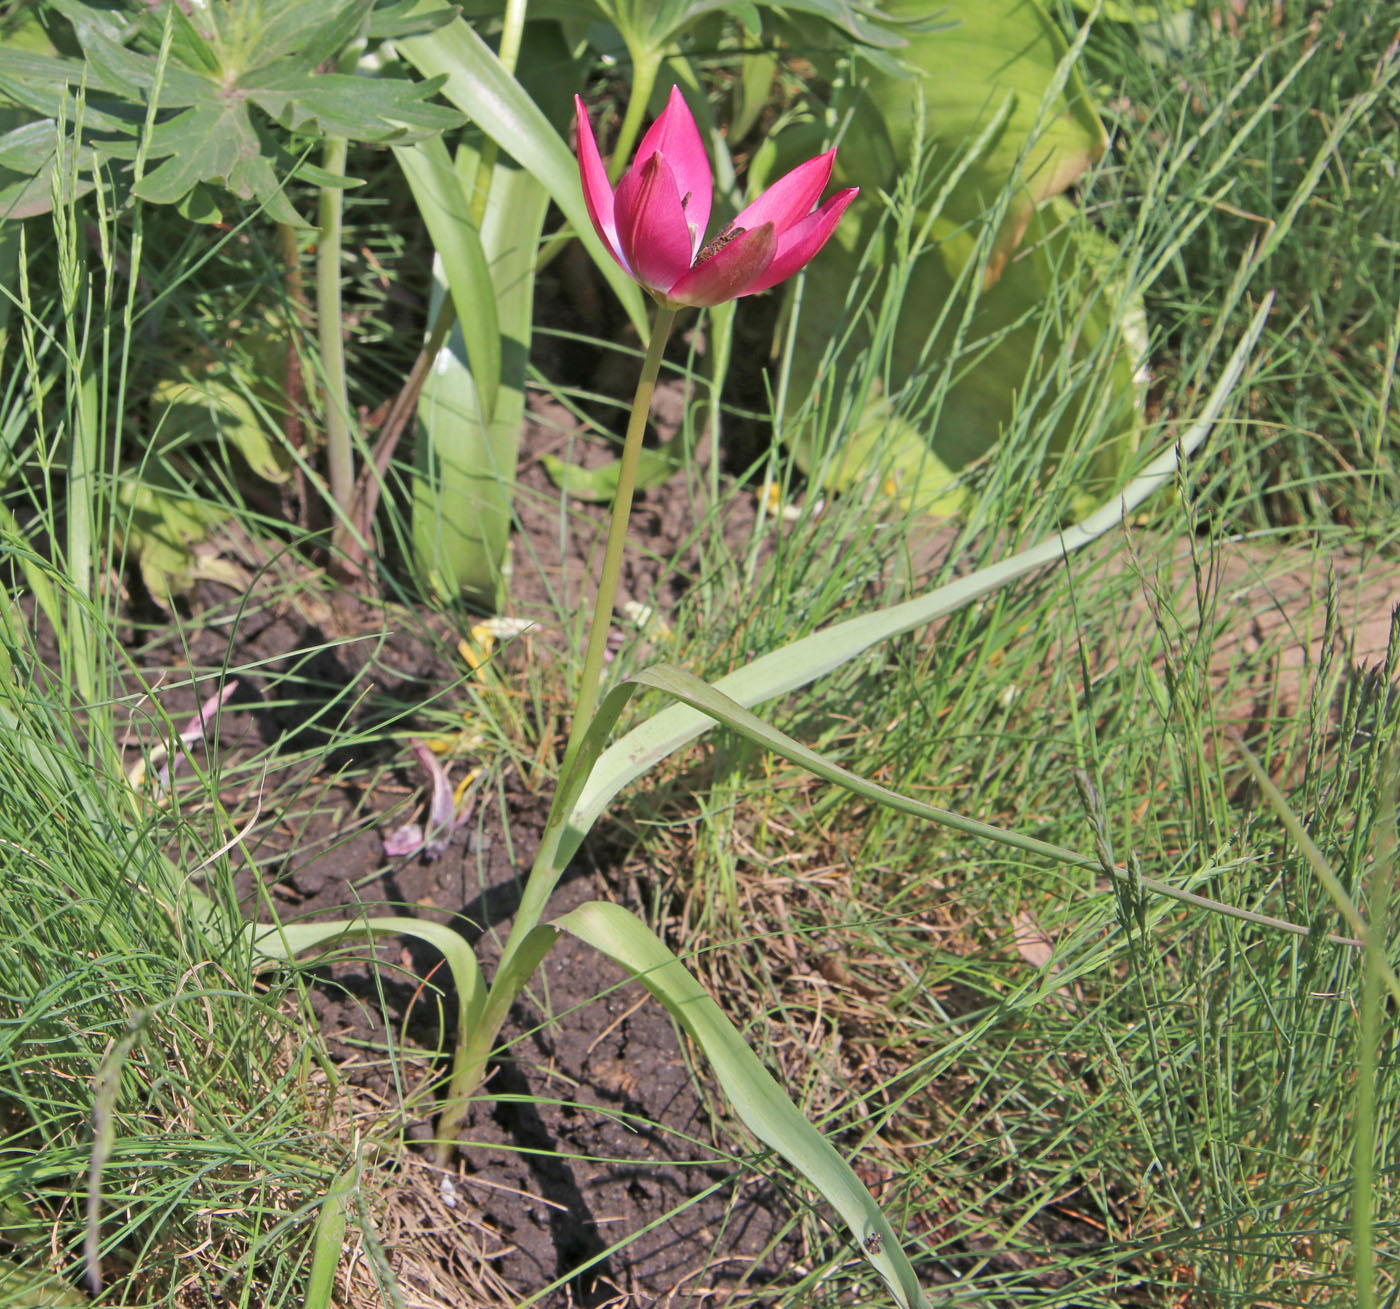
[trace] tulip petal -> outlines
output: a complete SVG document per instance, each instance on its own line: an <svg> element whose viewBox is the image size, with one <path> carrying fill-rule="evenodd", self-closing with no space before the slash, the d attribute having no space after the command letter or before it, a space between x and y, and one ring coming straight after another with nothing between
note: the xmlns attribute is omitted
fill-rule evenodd
<svg viewBox="0 0 1400 1309"><path fill-rule="evenodd" d="M777 246L777 238L773 224L766 223L755 229L742 231L724 243L717 253L699 263L675 283L666 294L671 303L702 307L712 306L750 293L750 284L764 275L774 256Z"/></svg>
<svg viewBox="0 0 1400 1309"><path fill-rule="evenodd" d="M794 168L766 190L734 219L736 226L752 228L771 221L780 234L808 216L829 181L836 153L835 148Z"/></svg>
<svg viewBox="0 0 1400 1309"><path fill-rule="evenodd" d="M692 242L675 177L664 155L656 151L642 165L632 167L619 183L614 196L615 219L621 251L634 276L643 286L663 293L689 270L693 256Z"/></svg>
<svg viewBox="0 0 1400 1309"><path fill-rule="evenodd" d="M665 157L674 175L692 237L692 259L700 248L711 212L713 186L711 165L695 121L678 87L673 86L666 108L644 135L633 159L632 168L640 168L653 154L660 153Z"/></svg>
<svg viewBox="0 0 1400 1309"><path fill-rule="evenodd" d="M576 95L576 120L581 184L588 213L596 231L618 263L630 274L632 269L621 256L614 215L614 197L582 99Z"/></svg>
<svg viewBox="0 0 1400 1309"><path fill-rule="evenodd" d="M782 233L772 261L740 294L755 294L770 288L797 272L814 257L830 237L845 210L858 193L858 188L851 188L834 194L819 209Z"/></svg>

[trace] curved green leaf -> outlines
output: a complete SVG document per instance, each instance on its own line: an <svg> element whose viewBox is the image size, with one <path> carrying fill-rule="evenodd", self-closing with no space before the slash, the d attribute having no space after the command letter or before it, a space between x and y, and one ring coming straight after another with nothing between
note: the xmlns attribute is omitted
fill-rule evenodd
<svg viewBox="0 0 1400 1309"><path fill-rule="evenodd" d="M1174 479L1181 460L1190 455L1204 440L1227 405L1272 306L1272 297L1267 298L1229 359L1198 420L1180 435L1179 441L1156 457L1122 492L1075 525L1018 554L908 601L838 623L761 657L716 682L714 687L742 706L750 707L807 685L873 647L924 625L1047 565L1056 564L1123 522L1145 499ZM561 858L569 857L612 797L624 786L714 725L712 719L689 706L670 706L626 734L599 757L579 798L570 809L569 830L561 844Z"/></svg>
<svg viewBox="0 0 1400 1309"><path fill-rule="evenodd" d="M500 358L499 385L491 420L487 422L459 321L438 356L420 397L412 518L415 556L422 574L445 596L467 595L484 607L497 605L504 556L512 519L515 474L525 401L525 380L532 326L535 258L548 202L543 185L524 169L498 160L492 179L493 202L488 206L481 233L498 318ZM456 162L459 178L475 177L479 155L464 149Z"/></svg>
<svg viewBox="0 0 1400 1309"><path fill-rule="evenodd" d="M247 924L240 935L256 953L272 961L288 962L305 952L353 942L357 934L363 937L412 936L434 947L442 954L451 971L458 1000L458 1032L470 1031L476 1024L484 1007L485 990L479 967L468 942L450 926L401 915L325 922L282 924ZM197 914L213 907L199 892L190 892L191 906Z"/></svg>
<svg viewBox="0 0 1400 1309"><path fill-rule="evenodd" d="M502 366L501 337L490 267L472 213L469 196L440 137L393 149L413 194L443 269L486 423L491 421L495 408Z"/></svg>
<svg viewBox="0 0 1400 1309"><path fill-rule="evenodd" d="M460 18L432 34L399 42L397 49L427 77L445 76L442 93L471 117L478 126L545 187L616 292L634 326L645 340L649 331L641 290L606 251L588 216L574 156L526 90L504 70L489 46Z"/></svg>
<svg viewBox="0 0 1400 1309"><path fill-rule="evenodd" d="M1204 897L1191 891L1114 866L1096 855L1087 855L915 800L853 773L768 724L706 682L683 669L661 663L632 676L632 682L664 692L815 775L885 807L1065 864L1107 874L1127 886L1137 885L1160 896L1244 921L1307 937L1308 927Z"/></svg>
<svg viewBox="0 0 1400 1309"><path fill-rule="evenodd" d="M550 454L542 454L541 460L550 479L571 498L593 503L611 503L616 493L622 462L617 459L589 467L575 464ZM644 490L660 485L682 468L682 456L668 445L659 449L645 448L640 452L635 483L636 490Z"/></svg>
<svg viewBox="0 0 1400 1309"><path fill-rule="evenodd" d="M637 977L699 1046L715 1072L724 1093L741 1121L758 1139L790 1162L826 1199L845 1222L855 1242L905 1309L928 1309L928 1302L894 1231L870 1193L830 1142L803 1116L755 1054L726 1015L677 958L645 924L616 904L590 901L553 922L554 927L564 929L611 958Z"/></svg>

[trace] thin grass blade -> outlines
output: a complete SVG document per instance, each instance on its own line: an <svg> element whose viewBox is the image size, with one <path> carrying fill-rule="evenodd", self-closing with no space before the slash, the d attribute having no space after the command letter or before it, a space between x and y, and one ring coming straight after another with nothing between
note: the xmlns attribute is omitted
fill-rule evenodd
<svg viewBox="0 0 1400 1309"><path fill-rule="evenodd" d="M761 657L714 683L715 689L747 708L806 686L876 646L925 625L1040 568L1056 564L1119 525L1152 494L1172 482L1180 463L1205 440L1233 397L1272 305L1271 296L1262 304L1224 368L1199 417L1170 448L1163 451L1117 495L1075 525L1018 554L918 597L832 626ZM571 812L563 852L570 855L609 802L623 787L714 725L711 717L688 706L670 706L629 732L601 755Z"/></svg>

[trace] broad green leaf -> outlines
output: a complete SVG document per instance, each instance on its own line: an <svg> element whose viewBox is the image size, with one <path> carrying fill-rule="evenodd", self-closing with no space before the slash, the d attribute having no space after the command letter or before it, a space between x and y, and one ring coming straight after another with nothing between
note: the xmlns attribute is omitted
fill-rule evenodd
<svg viewBox="0 0 1400 1309"><path fill-rule="evenodd" d="M231 445L238 450L256 476L278 485L291 476L294 465L286 450L271 438L252 403L235 385L216 376L197 379L168 378L158 381L152 389L151 402L153 418L164 437Z"/></svg>
<svg viewBox="0 0 1400 1309"><path fill-rule="evenodd" d="M199 576L222 581L241 591L247 579L233 564L215 558L200 560L194 548L227 513L210 502L197 499L151 464L140 478L122 474L116 483L114 528L119 545L128 560L135 560L144 585L156 603L168 608L175 596L184 593Z"/></svg>
<svg viewBox="0 0 1400 1309"><path fill-rule="evenodd" d="M915 262L889 351L891 379L896 386L928 369L930 357L955 371L933 422L913 424L877 389L844 428L834 459L815 448L808 428L792 439L801 466L838 490L864 479L878 458L887 493L902 505L926 513L951 513L963 504L959 472L992 452L1009 431L1020 430L1028 397L1042 397L1041 408L1058 407L1044 446L1050 458L1062 456L1082 442L1094 442L1081 509L1116 483L1136 452L1145 393L1142 369L1148 343L1142 298L1125 287L1116 245L1080 218L1068 201L1056 197L1032 214L1024 241L993 285L985 288L963 274L977 244L968 230L946 218L932 223L933 247ZM855 252L835 243L809 271L807 292L817 306L846 297L858 261ZM830 330L820 308L799 326L800 349L819 354ZM929 322L919 310L951 303L956 307L927 345ZM869 338L863 333L851 349L860 349ZM1076 375L1093 381L1072 383Z"/></svg>
<svg viewBox="0 0 1400 1309"><path fill-rule="evenodd" d="M715 689L747 708L806 686L876 646L928 623L1043 567L1055 565L1125 521L1150 495L1171 483L1181 463L1205 440L1231 399L1273 303L1270 297L1260 308L1223 369L1199 416L1171 447L1160 453L1116 496L1075 525L1018 554L914 599L836 624L761 657L716 682ZM559 861L566 861L612 797L626 785L714 725L712 719L692 708L672 705L637 726L600 755L570 812L569 829L561 844Z"/></svg>
<svg viewBox="0 0 1400 1309"><path fill-rule="evenodd" d="M554 921L554 926L568 931L630 971L665 1008L702 1050L737 1116L758 1139L791 1163L828 1201L846 1225L856 1246L882 1277L899 1305L912 1309L928 1309L928 1302L894 1231L868 1190L828 1140L804 1117L753 1052L728 1017L662 941L637 918L618 905L596 901L585 904Z"/></svg>
<svg viewBox="0 0 1400 1309"><path fill-rule="evenodd" d="M420 430L413 495L412 528L418 568L442 595L466 594L483 606L496 607L513 510L515 471L524 412L524 389L532 323L535 258L549 198L543 186L524 169L499 161L493 173L492 192L481 234L499 321L501 366L492 419L487 422L460 326L454 329L425 386L419 404ZM478 155L465 150L457 163L460 179L474 178Z"/></svg>
<svg viewBox="0 0 1400 1309"><path fill-rule="evenodd" d="M437 80L413 83L399 79L331 74L309 76L286 67L268 71L248 92L249 98L282 126L301 135L335 135L374 144L382 144L423 139L461 125L461 116L448 108L430 103L427 98L439 89Z"/></svg>
<svg viewBox="0 0 1400 1309"><path fill-rule="evenodd" d="M21 126L0 138L0 221L22 219L49 212L53 204L52 178L63 156L59 148L56 123L50 118ZM94 153L90 147L80 146L74 166L77 180L72 189L72 199L79 198L93 189L92 168Z"/></svg>
<svg viewBox="0 0 1400 1309"><path fill-rule="evenodd" d="M900 27L891 22L877 5L853 0L706 0L651 0L644 4L617 4L607 0L530 0L530 17L584 23L601 19L627 33L631 40L645 43L646 48L660 50L680 39L692 24L711 13L720 12L736 17L756 36L762 31L757 11L763 8L802 13L824 20L845 37L872 48L897 49L906 44ZM467 19L491 19L500 16L500 0L464 0L461 6Z"/></svg>
<svg viewBox="0 0 1400 1309"><path fill-rule="evenodd" d="M434 245L454 305L466 355L486 420L492 420L500 382L502 349L495 290L489 265L471 210L470 196L439 137L394 150Z"/></svg>
<svg viewBox="0 0 1400 1309"><path fill-rule="evenodd" d="M850 120L836 158L836 176L863 188L833 241L808 271L792 376L793 393L804 397L816 386L831 327L862 269L878 268L874 304L891 296L892 327L859 322L841 360L877 349L886 389L862 397L839 436L839 459L831 460L810 424L784 432L805 470L838 489L870 474L878 458L881 487L904 506L932 513L952 513L963 503L958 473L993 450L1008 428L1054 414L1054 430L1044 444L1052 456L1092 439L1100 478L1108 483L1134 451L1144 394L1136 380L1142 308L1106 270L1114 265L1112 246L1053 203L1105 151L1106 136L1077 69L1078 58L1036 0L959 0L937 11L950 28L913 34L901 58L916 73L913 82L876 70L836 96L835 109ZM903 279L904 260L891 248L910 238L887 235L882 195L926 160L931 148L937 161L957 159L955 181L923 204L918 220L931 225L931 239ZM1094 379L1078 393L1093 410L1093 421L1061 401L1063 378L1076 374ZM919 411L941 371L950 381L925 418L908 417ZM891 16L912 18L928 11L914 0L892 0Z"/></svg>
<svg viewBox="0 0 1400 1309"><path fill-rule="evenodd" d="M91 1303L87 1297L62 1279L39 1270L28 1269L7 1259L0 1259L0 1301L11 1309L78 1309Z"/></svg>
<svg viewBox="0 0 1400 1309"><path fill-rule="evenodd" d="M649 329L641 291L606 250L588 218L575 157L524 87L503 69L490 47L460 18L432 34L399 42L398 51L427 77L446 76L441 92L545 187L616 292L631 321L644 340Z"/></svg>
<svg viewBox="0 0 1400 1309"><path fill-rule="evenodd" d="M1108 139L1060 29L1036 0L953 0L937 7L937 17L951 25L933 31L913 32L899 60L917 73L913 82L877 72L870 76L860 97L853 101L852 144L859 148L837 151L837 177L868 189L859 203L874 203L876 190L892 188L899 170L909 165L918 137L953 152L978 136L1010 95L1011 111L996 138L974 163L944 212L955 221L976 220L1011 179L1020 187L1000 237L991 272L993 279L1017 244L1034 208L1073 184L1106 149ZM925 0L887 0L883 11L894 20L918 19L930 13ZM887 140L890 152L859 147L861 135ZM888 171L887 159L893 157L896 171Z"/></svg>
<svg viewBox="0 0 1400 1309"><path fill-rule="evenodd" d="M621 465L620 460L615 459L590 468L568 462L551 454L541 456L543 464L552 481L570 497L588 502L611 502L616 492ZM682 458L669 447L658 449L644 448L639 455L636 489L646 489L662 484L682 467Z"/></svg>
<svg viewBox="0 0 1400 1309"><path fill-rule="evenodd" d="M53 7L71 23L83 61L0 49L0 90L35 112L56 120L65 101L83 88L85 143L107 160L129 162L136 158L149 102L154 96L160 116L144 147L152 166L137 186L137 194L151 203L178 204L203 190L222 189L263 206L278 222L299 222L282 189L298 162L269 131L275 123L286 132L333 135L372 143L405 143L461 124L461 114L430 102L436 85L385 76L358 77L316 70L343 49L367 24L373 0L283 0L271 5L250 0L201 7L198 28L174 1L122 10L91 0L54 0ZM207 215L214 213L207 194L199 199L194 211ZM162 66L160 48L168 29L169 57Z"/></svg>
<svg viewBox="0 0 1400 1309"><path fill-rule="evenodd" d="M390 0L376 5L370 18L369 35L372 40L397 39L426 34L452 21L459 13L453 6L425 10L419 0Z"/></svg>

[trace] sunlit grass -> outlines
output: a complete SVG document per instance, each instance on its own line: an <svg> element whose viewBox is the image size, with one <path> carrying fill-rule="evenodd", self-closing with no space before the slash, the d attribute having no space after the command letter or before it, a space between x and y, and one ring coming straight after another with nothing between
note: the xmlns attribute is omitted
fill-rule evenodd
<svg viewBox="0 0 1400 1309"><path fill-rule="evenodd" d="M1394 53L1363 4L1272 19L1266 6L1156 63L1143 35L1102 23L1089 47L1115 123L1115 150L1083 187L1084 214L1120 243L1104 278L1145 298L1154 370L1144 452L1173 441L1264 293L1281 296L1248 387L1178 484L1095 549L889 646L764 712L855 771L932 803L1118 862L1314 929L1302 940L1151 900L849 799L722 731L626 797L605 835L638 837L633 868L647 904L803 1106L852 1155L935 1281L959 1278L987 1303L1014 1305L1354 1304L1357 1233L1373 1242L1377 1303L1393 1298L1395 1085L1384 1073L1393 1043L1363 990L1361 956L1319 939L1339 922L1223 732L1239 727L1352 893L1365 904L1394 828L1385 772L1400 746L1393 603L1396 340ZM297 974L260 975L228 943L243 911L220 849L253 818L236 852L249 863L321 858L385 813L337 809L345 781L374 796L413 732L485 761L492 790L510 768L534 790L552 780L579 621L578 594L546 587L546 621L474 671L453 654L477 616L386 607L353 632L313 629L274 662L208 655L197 639L322 602L316 538L288 529L274 489L254 487L235 457L192 469L177 442L148 451L188 499L213 501L267 551L249 567L263 588L231 612L158 614L134 634L115 585L98 594L92 631L130 656L93 664L94 703L64 704L36 646L54 638L30 599L7 602L7 728L0 736L0 843L7 868L0 961L0 1172L8 1259L83 1280L94 1107L110 1114L116 1137L95 1182L98 1249L119 1303L239 1296L244 1304L299 1303L318 1203L353 1160ZM974 469L968 515L939 529L900 514L872 486L834 495L804 478L781 443L723 479L689 467L695 509L675 560L653 561L680 599L657 613L670 635L619 625L618 671L661 656L715 678L757 654L1001 558L1072 518L1096 472L1091 441L1047 469L1048 420L1026 410L993 459ZM0 419L16 468L4 545L18 574L64 586L39 549L63 537L56 441L83 368L57 345L56 251L33 224L28 302L11 306ZM158 295L104 306L114 336L87 338L106 368L148 369L173 345L213 352L249 392L265 362L225 334L231 319L288 309L279 263L238 231L162 247ZM222 741L159 812L91 761L95 704L144 742L167 735L196 688L229 676L258 682L262 715L297 709L306 734L290 742ZM387 397L414 344L394 339L393 276L404 243L365 211L352 368L367 409ZM789 1224L800 1253L783 1288L752 1288L751 1303L825 1304L873 1294L865 1266L792 1186ZM385 627L412 628L455 670L427 703L374 687ZM874 356L787 407L841 436L855 397L886 363ZM193 930L169 915L166 864L203 878L228 918ZM609 429L614 399L537 374L531 384L577 417ZM945 359L897 398L913 421L933 412L960 365ZM701 360L675 357L670 377L692 386L678 442L700 444ZM1055 404L1093 403L1103 358L1065 377ZM837 332L864 311L891 323L911 310L853 289ZM1375 1169L1356 1181L1356 1105L1376 1130ZM762 527L737 550L720 529L738 504ZM554 500L560 535L592 530L590 512ZM391 494L380 525L389 543L408 536ZM316 659L329 651L357 671L329 677ZM122 418L128 436L150 433L151 414ZM408 597L390 554L383 589ZM1368 1100L1356 1080L1380 1069Z"/></svg>

